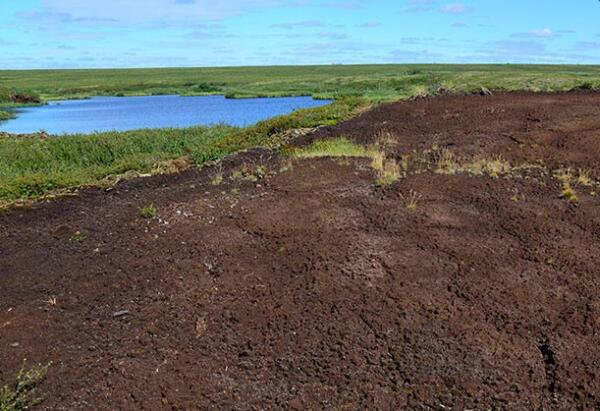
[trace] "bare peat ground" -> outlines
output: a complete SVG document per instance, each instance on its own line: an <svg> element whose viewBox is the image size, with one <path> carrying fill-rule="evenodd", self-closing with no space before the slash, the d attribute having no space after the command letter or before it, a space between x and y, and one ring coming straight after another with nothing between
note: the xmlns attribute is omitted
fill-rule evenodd
<svg viewBox="0 0 600 411"><path fill-rule="evenodd" d="M113 191L87 190L79 196L9 211L0 216L0 385L10 382L24 363L54 363L39 390L46 396L39 409L64 410L320 409L437 410L587 410L600 408L600 200L595 194L600 176L600 94L578 92L566 94L501 94L493 96L450 96L382 106L340 126L321 129L296 144L343 135L369 145L386 134L389 156L401 161L401 156L434 147L449 149L458 159L501 158L515 169L499 176L435 172L439 157L386 188L378 188L368 160L312 159L290 161L259 150L227 158L222 167L224 182L212 185L218 167L120 183ZM578 202L560 198L565 178L552 175L569 166ZM235 170L263 165L268 173L257 181L244 180ZM157 210L155 218L143 219L139 208L153 203ZM411 197L417 200L416 208L407 207Z"/></svg>

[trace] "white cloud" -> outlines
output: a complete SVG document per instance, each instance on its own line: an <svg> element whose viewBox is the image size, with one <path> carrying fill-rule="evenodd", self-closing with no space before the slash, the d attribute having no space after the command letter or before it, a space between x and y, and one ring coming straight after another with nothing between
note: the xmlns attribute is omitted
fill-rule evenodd
<svg viewBox="0 0 600 411"><path fill-rule="evenodd" d="M534 37L539 37L546 38L555 36L555 34L552 30L548 28L543 28L545 29L540 29L532 30L531 33Z"/></svg>
<svg viewBox="0 0 600 411"><path fill-rule="evenodd" d="M114 20L120 22L144 22L178 20L184 21L221 19L238 15L260 7L276 6L285 4L285 0L229 0L225 1L205 0L90 0L83 1L78 0L42 0L43 14L69 16L74 20Z"/></svg>
<svg viewBox="0 0 600 411"><path fill-rule="evenodd" d="M442 7L441 10L443 13L450 14L465 14L470 12L474 9L473 8L462 3L453 3Z"/></svg>
<svg viewBox="0 0 600 411"><path fill-rule="evenodd" d="M539 38L546 39L550 38L557 37L557 34L552 30L548 28L544 28L542 29L538 29L532 30L528 32L522 33L515 33L511 35L511 37L522 38Z"/></svg>

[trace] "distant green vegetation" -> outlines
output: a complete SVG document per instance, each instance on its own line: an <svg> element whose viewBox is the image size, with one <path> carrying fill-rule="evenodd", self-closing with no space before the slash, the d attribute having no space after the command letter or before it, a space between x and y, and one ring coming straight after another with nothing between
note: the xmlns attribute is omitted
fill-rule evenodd
<svg viewBox="0 0 600 411"><path fill-rule="evenodd" d="M196 127L184 129L155 129L50 138L19 138L10 137L0 138L0 203L23 199L34 199L52 191L90 184L101 184L104 179L131 171L142 173L152 172L163 161L187 156L190 162L199 165L242 149L259 146L276 147L283 142L281 132L292 128L313 127L324 124L334 124L338 121L350 117L355 110L364 106L365 101L355 98L348 98L323 107L298 111L286 116L277 117L248 128L238 128L226 126L206 127Z"/></svg>
<svg viewBox="0 0 600 411"><path fill-rule="evenodd" d="M15 87L11 89L11 88L0 86L0 121L8 120L17 117L15 113L2 108L25 106L23 105L41 104L41 97L32 91L22 91Z"/></svg>
<svg viewBox="0 0 600 411"><path fill-rule="evenodd" d="M373 101L388 101L408 97L419 93L435 91L440 87L458 91L470 91L485 87L491 90L515 90L552 91L567 90L577 86L600 87L600 66L502 65L330 65L326 66L297 66L210 68L192 68L81 70L52 70L0 71L0 87L40 96L44 99L77 98L99 95L131 95L180 94L184 95L223 94L232 97L311 95L317 98L339 98L345 96L360 96Z"/></svg>
<svg viewBox="0 0 600 411"><path fill-rule="evenodd" d="M15 114L11 112L4 110L0 110L0 121L7 120L15 117Z"/></svg>
<svg viewBox="0 0 600 411"><path fill-rule="evenodd" d="M23 199L34 199L53 191L104 182L108 177L132 171L150 173L158 163L181 157L199 165L245 148L260 146L274 147L281 143L280 137L286 129L335 124L374 103L404 99L417 95L434 95L444 90L458 92L478 91L484 88L492 90L566 91L574 88L593 89L600 88L600 66L452 65L370 65L330 66L144 69L108 70L38 70L18 71L0 70L0 107L34 104L52 99L83 98L98 95L126 96L131 95L172 94L191 95L222 94L231 97L282 96L312 95L317 98L334 98L336 102L327 106L301 111L259 123L255 126L243 129L228 127L144 130L51 138L32 138L0 137L0 205ZM13 113L0 111L0 121Z"/></svg>

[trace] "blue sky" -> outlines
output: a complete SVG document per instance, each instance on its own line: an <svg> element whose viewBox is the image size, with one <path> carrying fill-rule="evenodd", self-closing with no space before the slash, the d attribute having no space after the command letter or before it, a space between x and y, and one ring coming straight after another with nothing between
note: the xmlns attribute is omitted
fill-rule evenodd
<svg viewBox="0 0 600 411"><path fill-rule="evenodd" d="M62 0L0 0L0 68L129 67L206 66L289 64L416 63L559 63L600 64L600 2L596 0L467 0L463 1L425 0Z"/></svg>

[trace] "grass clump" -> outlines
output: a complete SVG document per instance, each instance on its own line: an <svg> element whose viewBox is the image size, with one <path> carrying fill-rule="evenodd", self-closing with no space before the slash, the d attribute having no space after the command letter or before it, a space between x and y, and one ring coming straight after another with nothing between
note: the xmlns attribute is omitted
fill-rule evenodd
<svg viewBox="0 0 600 411"><path fill-rule="evenodd" d="M157 210L153 203L140 208L140 214L142 218L149 219L155 218L157 214Z"/></svg>
<svg viewBox="0 0 600 411"><path fill-rule="evenodd" d="M344 137L332 139L320 140L313 142L310 146L293 150L290 154L292 158L301 158L299 159L326 157L337 158L367 158L371 159L371 166L376 172L378 176L376 182L377 185L381 187L387 186L398 180L401 176L401 168L395 160L387 157L385 152L375 147L366 147L358 144Z"/></svg>
<svg viewBox="0 0 600 411"><path fill-rule="evenodd" d="M472 162L465 164L464 168L467 173L480 176L487 175L493 178L509 175L512 173L512 167L510 163L499 156L495 156L490 158L482 157L477 158Z"/></svg>
<svg viewBox="0 0 600 411"><path fill-rule="evenodd" d="M188 157L175 158L177 159L160 161L154 164L151 173L155 175L164 175L173 174L184 170L190 167L190 161Z"/></svg>
<svg viewBox="0 0 600 411"><path fill-rule="evenodd" d="M254 166L250 164L244 163L241 167L233 172L230 178L235 181L247 181L256 182L263 179L267 177L268 173L268 168L264 165L258 165Z"/></svg>
<svg viewBox="0 0 600 411"><path fill-rule="evenodd" d="M14 383L0 388L0 411L23 411L28 410L42 402L42 398L37 395L37 387L44 379L51 364L46 365L37 365L26 372L23 367L19 372Z"/></svg>
<svg viewBox="0 0 600 411"><path fill-rule="evenodd" d="M224 177L221 164L219 164L219 166L216 172L211 180L211 184L214 186L216 186L222 184L224 180Z"/></svg>
<svg viewBox="0 0 600 411"><path fill-rule="evenodd" d="M559 169L554 172L554 178L560 182L561 186L560 198L564 199L571 203L577 203L579 200L576 190L573 188L573 184L577 183L579 179L574 173L570 167L565 169Z"/></svg>
<svg viewBox="0 0 600 411"><path fill-rule="evenodd" d="M580 169L578 175L577 179L577 183L583 186L590 187L594 186L594 181L590 176L590 171L588 170L584 170Z"/></svg>
<svg viewBox="0 0 600 411"><path fill-rule="evenodd" d="M292 157L297 158L339 157L372 157L372 152L366 148L346 138L336 138L334 139L320 140L316 141L309 146L304 148L294 150L291 154Z"/></svg>
<svg viewBox="0 0 600 411"><path fill-rule="evenodd" d="M436 173L441 174L447 174L452 175L456 174L460 172L461 168L456 159L454 155L450 150L446 149L440 149L437 147L432 148L432 159L436 166Z"/></svg>
<svg viewBox="0 0 600 411"><path fill-rule="evenodd" d="M408 194L409 195L401 195L401 197L404 203L405 208L410 211L416 211L418 204L418 203L422 197L422 195L411 189Z"/></svg>
<svg viewBox="0 0 600 411"><path fill-rule="evenodd" d="M439 174L453 175L458 174L467 174L475 176L489 176L493 178L510 175L514 169L511 164L500 156L485 157L480 156L470 160L464 160L457 159L453 152L447 149L434 146L431 150L427 150L422 156L431 157L431 161L435 166L434 171Z"/></svg>
<svg viewBox="0 0 600 411"><path fill-rule="evenodd" d="M377 172L378 176L376 183L377 186L382 187L389 186L400 178L401 174L400 166L398 164L395 160L387 158L385 153L380 151L374 151L370 153L372 158L371 167Z"/></svg>
<svg viewBox="0 0 600 411"><path fill-rule="evenodd" d="M560 197L572 203L577 203L579 200L577 194L577 192L568 184L563 184L562 189Z"/></svg>
<svg viewBox="0 0 600 411"><path fill-rule="evenodd" d="M79 231L76 231L69 239L69 241L72 243L80 243L84 242L87 237L86 235Z"/></svg>

